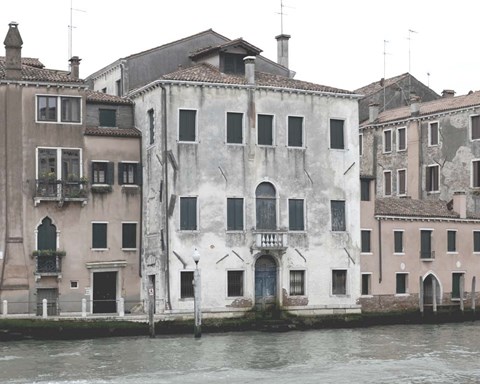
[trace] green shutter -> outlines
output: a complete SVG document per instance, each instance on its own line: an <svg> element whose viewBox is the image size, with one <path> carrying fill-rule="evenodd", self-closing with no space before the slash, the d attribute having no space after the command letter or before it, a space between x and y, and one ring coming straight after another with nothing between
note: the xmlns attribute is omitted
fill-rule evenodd
<svg viewBox="0 0 480 384"><path fill-rule="evenodd" d="M288 119L288 146L293 147L303 147L303 118L299 117L289 116Z"/></svg>
<svg viewBox="0 0 480 384"><path fill-rule="evenodd" d="M398 294L402 294L406 293L406 275L401 273L400 273L396 275L396 293Z"/></svg>
<svg viewBox="0 0 480 384"><path fill-rule="evenodd" d="M197 200L195 197L182 197L180 207L180 230L197 230L197 220L196 216L197 212L197 208L196 204Z"/></svg>
<svg viewBox="0 0 480 384"><path fill-rule="evenodd" d="M124 184L123 175L124 167L124 163L120 162L118 164L118 183L119 185L123 185Z"/></svg>
<svg viewBox="0 0 480 384"><path fill-rule="evenodd" d="M421 231L421 258L431 258L431 231Z"/></svg>
<svg viewBox="0 0 480 384"><path fill-rule="evenodd" d="M179 141L196 141L196 110L180 110L179 121Z"/></svg>
<svg viewBox="0 0 480 384"><path fill-rule="evenodd" d="M462 274L460 273L453 273L452 276L452 298L460 298L460 278Z"/></svg>
<svg viewBox="0 0 480 384"><path fill-rule="evenodd" d="M345 148L344 141L344 121L342 120L331 119L330 122L330 148L335 149L343 149Z"/></svg>
<svg viewBox="0 0 480 384"><path fill-rule="evenodd" d="M137 185L142 185L142 165L143 164L140 163L136 164L136 168L135 173L136 171L135 180Z"/></svg>
<svg viewBox="0 0 480 384"><path fill-rule="evenodd" d="M136 223L123 223L122 228L122 248L127 249L135 249L136 247Z"/></svg>
<svg viewBox="0 0 480 384"><path fill-rule="evenodd" d="M299 199L289 199L289 230L304 230L304 201Z"/></svg>
<svg viewBox="0 0 480 384"><path fill-rule="evenodd" d="M116 127L116 110L110 109L100 109L99 112L99 125L102 127Z"/></svg>
<svg viewBox="0 0 480 384"><path fill-rule="evenodd" d="M397 253L403 253L403 232L399 231L395 231L394 234L394 252Z"/></svg>
<svg viewBox="0 0 480 384"><path fill-rule="evenodd" d="M273 116L269 115L258 115L258 136L257 140L259 145L273 145Z"/></svg>
<svg viewBox="0 0 480 384"><path fill-rule="evenodd" d="M114 184L114 163L112 162L108 162L107 164L107 168L106 183L111 185Z"/></svg>
<svg viewBox="0 0 480 384"><path fill-rule="evenodd" d="M107 224L105 223L92 223L92 248L99 249L106 249L107 247Z"/></svg>
<svg viewBox="0 0 480 384"><path fill-rule="evenodd" d="M227 198L227 230L243 230L243 198Z"/></svg>
<svg viewBox="0 0 480 384"><path fill-rule="evenodd" d="M52 220L47 217L42 221L42 224L38 227L37 242L37 250L56 250L57 248L56 240L57 236L56 230L56 226L52 224Z"/></svg>
<svg viewBox="0 0 480 384"><path fill-rule="evenodd" d="M227 143L241 144L243 141L243 114L239 113L227 113Z"/></svg>

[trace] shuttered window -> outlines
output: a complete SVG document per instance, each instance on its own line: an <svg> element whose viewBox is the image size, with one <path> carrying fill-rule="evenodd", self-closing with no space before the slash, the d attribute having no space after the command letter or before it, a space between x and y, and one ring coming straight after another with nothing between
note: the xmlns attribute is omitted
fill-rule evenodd
<svg viewBox="0 0 480 384"><path fill-rule="evenodd" d="M473 251L476 252L480 252L480 231L474 231L473 234Z"/></svg>
<svg viewBox="0 0 480 384"><path fill-rule="evenodd" d="M301 270L293 270L291 271L290 272L290 295L292 296L305 295L305 271Z"/></svg>
<svg viewBox="0 0 480 384"><path fill-rule="evenodd" d="M383 142L384 146L383 151L384 153L388 153L392 151L392 134L391 130L387 130L385 131L384 132L384 140Z"/></svg>
<svg viewBox="0 0 480 384"><path fill-rule="evenodd" d="M149 133L149 141L150 145L154 144L155 140L155 120L154 111L155 110L151 109L149 111L148 109L148 113Z"/></svg>
<svg viewBox="0 0 480 384"><path fill-rule="evenodd" d="M344 122L343 120L331 119L330 122L330 148L333 149L343 149L345 148L344 137Z"/></svg>
<svg viewBox="0 0 480 384"><path fill-rule="evenodd" d="M180 230L197 230L197 197L180 197Z"/></svg>
<svg viewBox="0 0 480 384"><path fill-rule="evenodd" d="M227 271L227 293L228 297L238 297L243 296L243 287L244 283L243 280L244 272L242 271Z"/></svg>
<svg viewBox="0 0 480 384"><path fill-rule="evenodd" d="M194 272L192 271L181 271L180 274L180 294L181 298L193 298L194 296L194 290L193 286Z"/></svg>
<svg viewBox="0 0 480 384"><path fill-rule="evenodd" d="M480 116L478 115L474 116L471 116L471 138L472 140L476 140L480 139Z"/></svg>
<svg viewBox="0 0 480 384"><path fill-rule="evenodd" d="M289 199L289 230L296 231L302 231L305 229L304 220L304 199Z"/></svg>
<svg viewBox="0 0 480 384"><path fill-rule="evenodd" d="M346 229L345 210L345 201L331 201L331 213L332 227L332 231L345 231Z"/></svg>
<svg viewBox="0 0 480 384"><path fill-rule="evenodd" d="M403 236L403 231L394 231L394 253L404 253Z"/></svg>
<svg viewBox="0 0 480 384"><path fill-rule="evenodd" d="M480 160L474 160L476 161L472 161L472 187L476 188L480 187Z"/></svg>
<svg viewBox="0 0 480 384"><path fill-rule="evenodd" d="M266 145L270 146L273 145L273 115L263 115L259 114L257 118L258 130L258 136L257 141L258 145Z"/></svg>
<svg viewBox="0 0 480 384"><path fill-rule="evenodd" d="M361 294L364 295L370 295L371 293L371 275L369 274L362 274L362 279Z"/></svg>
<svg viewBox="0 0 480 384"><path fill-rule="evenodd" d="M109 185L113 184L113 180L114 164L111 162L91 162L91 180L92 184L109 184Z"/></svg>
<svg viewBox="0 0 480 384"><path fill-rule="evenodd" d="M369 230L362 230L361 233L361 252L364 253L370 253L371 251L371 231Z"/></svg>
<svg viewBox="0 0 480 384"><path fill-rule="evenodd" d="M346 293L346 285L347 271L345 270L333 270L332 273L332 294L335 295L345 295Z"/></svg>
<svg viewBox="0 0 480 384"><path fill-rule="evenodd" d="M431 245L431 239L432 231L430 230L421 230L421 242L420 257L423 258L429 259L433 258L432 250Z"/></svg>
<svg viewBox="0 0 480 384"><path fill-rule="evenodd" d="M136 249L137 245L136 244L136 232L137 224L135 223L122 223L122 248L125 249Z"/></svg>
<svg viewBox="0 0 480 384"><path fill-rule="evenodd" d="M142 169L141 164L137 163L120 162L118 165L118 181L120 185L142 185Z"/></svg>
<svg viewBox="0 0 480 384"><path fill-rule="evenodd" d="M461 289L460 285L460 281L463 274L464 273L452 273L452 299L459 299L460 297L460 293Z"/></svg>
<svg viewBox="0 0 480 384"><path fill-rule="evenodd" d="M235 113L227 112L227 143L232 144L243 144L243 113Z"/></svg>
<svg viewBox="0 0 480 384"><path fill-rule="evenodd" d="M37 250L57 250L57 233L56 226L52 222L52 221L49 217L45 217L42 222L37 228L38 231L37 236Z"/></svg>
<svg viewBox="0 0 480 384"><path fill-rule="evenodd" d="M391 196L392 190L392 175L391 171L384 171L384 196Z"/></svg>
<svg viewBox="0 0 480 384"><path fill-rule="evenodd" d="M243 198L227 198L227 230L244 230L243 219Z"/></svg>
<svg viewBox="0 0 480 384"><path fill-rule="evenodd" d="M397 149L398 151L402 151L406 149L406 128L398 128L397 133Z"/></svg>
<svg viewBox="0 0 480 384"><path fill-rule="evenodd" d="M397 194L400 195L405 195L406 193L406 170L398 170L397 173Z"/></svg>
<svg viewBox="0 0 480 384"><path fill-rule="evenodd" d="M397 273L396 276L396 294L403 294L407 293L407 274L403 273Z"/></svg>
<svg viewBox="0 0 480 384"><path fill-rule="evenodd" d="M303 117L288 116L288 147L303 147Z"/></svg>
<svg viewBox="0 0 480 384"><path fill-rule="evenodd" d="M447 232L447 252L456 252L456 231L450 230L448 231Z"/></svg>
<svg viewBox="0 0 480 384"><path fill-rule="evenodd" d="M433 122L429 124L429 144L430 146L434 146L439 144L439 137L438 122Z"/></svg>
<svg viewBox="0 0 480 384"><path fill-rule="evenodd" d="M439 167L438 165L434 165L432 166L427 166L426 171L426 188L427 192L434 192L439 190Z"/></svg>
<svg viewBox="0 0 480 384"><path fill-rule="evenodd" d="M100 109L99 112L99 125L102 127L116 127L116 110L110 109Z"/></svg>
<svg viewBox="0 0 480 384"><path fill-rule="evenodd" d="M368 179L361 179L361 201L370 201L370 180Z"/></svg>
<svg viewBox="0 0 480 384"><path fill-rule="evenodd" d="M196 110L179 110L179 142L196 142Z"/></svg>
<svg viewBox="0 0 480 384"><path fill-rule="evenodd" d="M106 249L107 247L107 223L92 223L92 248L95 249Z"/></svg>

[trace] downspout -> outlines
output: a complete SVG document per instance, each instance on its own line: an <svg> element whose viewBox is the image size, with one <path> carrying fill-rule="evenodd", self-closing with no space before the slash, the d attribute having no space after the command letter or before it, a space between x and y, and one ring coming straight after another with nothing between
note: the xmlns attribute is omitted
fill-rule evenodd
<svg viewBox="0 0 480 384"><path fill-rule="evenodd" d="M167 115L166 92L164 85L160 84L162 96L161 104L162 122L163 150L162 158L164 171L165 197L164 199L165 203L165 210L164 212L165 218L165 280L167 301L166 304L166 309L171 310L170 282L169 259L169 202L168 165L167 152L168 148L167 141Z"/></svg>
<svg viewBox="0 0 480 384"><path fill-rule="evenodd" d="M140 234L139 239L139 258L138 262L139 272L139 277L142 277L142 269L143 251L144 253L143 244L143 205L144 207L143 200L144 196L143 191L143 180L146 180L143 176L143 144L142 146L143 137L140 137L139 143L140 153L140 158L142 162L142 182L140 188L141 188L140 201L140 216L139 227L140 225L139 232ZM135 121L135 108L132 108L134 116L133 117L133 121Z"/></svg>
<svg viewBox="0 0 480 384"><path fill-rule="evenodd" d="M381 232L381 219L378 219L378 238L379 256L379 283L383 282L382 281L382 244L381 237L382 239Z"/></svg>
<svg viewBox="0 0 480 384"><path fill-rule="evenodd" d="M8 203L8 195L6 181L7 178L5 178L4 201L5 210L4 215L5 213L5 228L4 226L5 233L3 247L4 245L3 255L2 268L0 278L0 293L3 292L3 285L5 269L5 266L7 262L7 248L8 226L8 219L7 221L8 215L7 211ZM5 147L4 155L5 157L5 169L7 173L8 171L7 161L8 157L8 152ZM4 141L5 145L7 145L7 141L8 137L7 133L8 131L7 126L5 126ZM5 97L5 105L4 110L7 111L7 97Z"/></svg>

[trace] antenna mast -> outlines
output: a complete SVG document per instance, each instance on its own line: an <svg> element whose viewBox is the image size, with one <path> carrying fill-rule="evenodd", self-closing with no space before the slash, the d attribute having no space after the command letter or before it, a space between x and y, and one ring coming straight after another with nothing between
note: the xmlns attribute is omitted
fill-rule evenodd
<svg viewBox="0 0 480 384"><path fill-rule="evenodd" d="M73 11L83 12L87 12L86 11L78 9L73 8L73 0L70 0L70 24L68 25L69 33L68 55L68 60L70 60L73 54L73 29L76 28L73 24Z"/></svg>
<svg viewBox="0 0 480 384"><path fill-rule="evenodd" d="M283 4L283 0L280 0L280 4L281 10L280 9L281 25L281 33L283 36L283 18L284 14L283 10L284 6Z"/></svg>
<svg viewBox="0 0 480 384"><path fill-rule="evenodd" d="M408 65L409 81L408 98L408 102L409 102L411 90L411 48L411 34L414 33L419 33L411 29L408 30L409 34L408 38L409 42L409 47L408 58L409 62Z"/></svg>
<svg viewBox="0 0 480 384"><path fill-rule="evenodd" d="M385 110L386 106L386 89L385 85L386 73L386 54L387 56L386 48L386 44L390 42L386 40L384 40L384 49L383 53L384 57L384 64L383 83L383 110Z"/></svg>

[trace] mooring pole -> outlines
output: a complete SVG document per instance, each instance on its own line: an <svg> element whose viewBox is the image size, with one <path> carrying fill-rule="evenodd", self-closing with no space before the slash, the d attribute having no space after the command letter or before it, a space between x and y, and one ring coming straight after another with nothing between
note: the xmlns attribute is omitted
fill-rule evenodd
<svg viewBox="0 0 480 384"><path fill-rule="evenodd" d="M149 332L150 338L155 338L155 324L154 320L155 302L155 294L152 280L149 277L148 288L148 306L149 328Z"/></svg>
<svg viewBox="0 0 480 384"><path fill-rule="evenodd" d="M460 277L459 286L460 284L460 309L462 312L463 314L464 310L464 276L463 273Z"/></svg>
<svg viewBox="0 0 480 384"><path fill-rule="evenodd" d="M433 307L433 311L435 315L437 312L437 302L436 297L437 293L436 279L434 280L432 277L432 291L433 301L432 299Z"/></svg>
<svg viewBox="0 0 480 384"><path fill-rule="evenodd" d="M471 303L472 307L473 319L475 320L476 301L475 293L476 285L476 278L475 275L472 279L472 301Z"/></svg>
<svg viewBox="0 0 480 384"><path fill-rule="evenodd" d="M420 276L419 279L419 305L420 311L423 317L424 311L424 298L423 281L422 276Z"/></svg>

